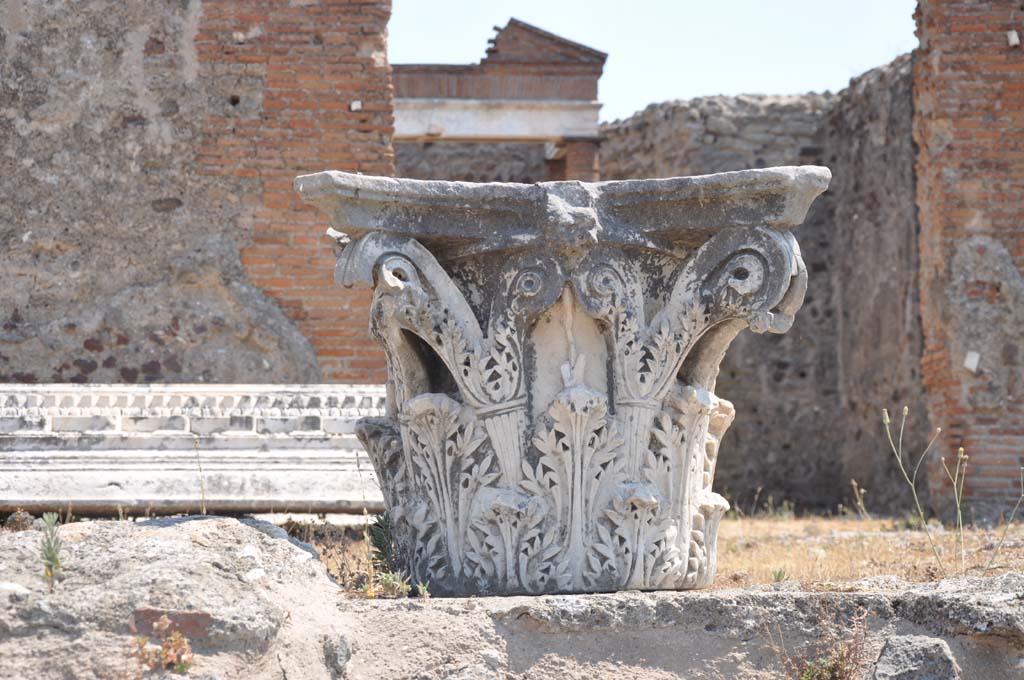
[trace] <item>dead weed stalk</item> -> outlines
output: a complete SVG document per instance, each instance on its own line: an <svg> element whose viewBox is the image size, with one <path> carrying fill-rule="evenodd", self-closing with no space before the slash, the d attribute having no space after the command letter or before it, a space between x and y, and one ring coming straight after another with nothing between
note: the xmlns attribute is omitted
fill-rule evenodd
<svg viewBox="0 0 1024 680"><path fill-rule="evenodd" d="M765 631L769 645L781 668L783 680L859 680L862 676L866 649L867 627L867 611L861 607L854 616L848 634L842 637L835 635L836 624L825 620L824 611L819 617L819 627L824 631L823 638L807 652L791 654L786 648L781 626L776 624L774 633L766 626Z"/></svg>
<svg viewBox="0 0 1024 680"><path fill-rule="evenodd" d="M886 409L882 410L882 418L890 446L898 464L899 469L911 491L920 524L927 537L939 571L944 578L949 575L930 530L926 515L917 492L917 478L921 465L941 432L941 428L936 428L935 433L909 473L903 457L903 435L909 409L904 405L898 436L894 441L891 429L891 420ZM940 457L941 466L952 486L956 515L955 546L958 558L958 574L962 576L968 572L964 516L964 490L967 479L969 457L965 452L964 447L959 447L953 468L948 465L946 457ZM987 571L991 568L1005 541L1006 536L1015 520L1017 512L1024 501L1024 467L1021 467L1021 493L1005 524L1000 539L994 548L983 570Z"/></svg>

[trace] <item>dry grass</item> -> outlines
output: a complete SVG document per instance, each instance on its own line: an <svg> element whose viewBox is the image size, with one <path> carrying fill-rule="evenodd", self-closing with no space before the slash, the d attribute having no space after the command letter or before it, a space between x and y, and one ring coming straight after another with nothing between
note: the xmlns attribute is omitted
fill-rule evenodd
<svg viewBox="0 0 1024 680"><path fill-rule="evenodd" d="M890 519L861 519L850 517L812 517L765 516L752 518L724 519L719 534L718 571L713 588L740 587L794 579L806 585L853 581L872 576L891 575L909 581L932 581L942 577L923 531L907 529L905 523ZM321 556L329 574L348 592L359 593L366 584L369 558L362 525L343 527L325 523L289 522L283 526L296 538L311 543ZM1002 527L988 529L967 527L964 532L969 575L997 575L1011 571L1024 571L1024 523L1018 522L1010 530L992 569L984 571L985 566L1002 532ZM956 574L958 557L955 532L933 525L932 530L948 572Z"/></svg>
<svg viewBox="0 0 1024 680"><path fill-rule="evenodd" d="M736 587L793 579L806 584L851 581L873 576L888 575L911 581L931 581L941 577L925 532L906 529L904 524L895 520L815 517L797 518L762 517L724 520L719 533L718 568L714 588ZM969 575L993 575L1024 570L1024 527L1019 523L1011 528L1002 549L990 570L984 569L1001 533L1001 528L989 529L966 527L964 537ZM955 532L933 526L932 530L947 571L952 574L958 570L958 547L954 539Z"/></svg>
<svg viewBox="0 0 1024 680"><path fill-rule="evenodd" d="M848 627L834 620L835 616L823 608L819 613L818 622L822 639L799 652L791 651L786 648L782 627L778 624L773 627L767 623L765 635L778 663L782 680L857 680L864 677L863 668L866 653L867 627L867 612L863 609L859 610Z"/></svg>
<svg viewBox="0 0 1024 680"><path fill-rule="evenodd" d="M318 553L329 575L348 592L361 592L367 582L370 569L370 555L364 536L364 527L360 525L341 526L319 522L299 522L290 520L282 525L290 535L313 546Z"/></svg>

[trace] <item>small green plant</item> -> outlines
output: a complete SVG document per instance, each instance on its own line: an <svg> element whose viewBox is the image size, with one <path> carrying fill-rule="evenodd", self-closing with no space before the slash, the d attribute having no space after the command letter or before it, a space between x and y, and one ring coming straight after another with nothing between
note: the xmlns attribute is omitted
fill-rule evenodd
<svg viewBox="0 0 1024 680"><path fill-rule="evenodd" d="M367 523L367 532L368 545L372 547L372 558L378 568L384 571L396 572L400 570L397 555L397 550L394 538L392 523L389 514L385 513L376 517L373 523Z"/></svg>
<svg viewBox="0 0 1024 680"><path fill-rule="evenodd" d="M367 513L364 528L364 538L367 548L367 579L361 590L364 596L370 599L377 598L401 598L408 597L413 588L408 577L404 575L399 563L390 517L386 513L379 516L371 523ZM426 583L417 583L415 587L419 597L426 599L430 597Z"/></svg>
<svg viewBox="0 0 1024 680"><path fill-rule="evenodd" d="M890 445L898 463L900 470L912 493L917 513L916 521L927 537L939 571L944 578L948 574L930 530L926 516L917 493L917 475L923 461L941 432L941 428L936 428L934 435L909 473L904 461L902 444L904 428L909 410L904 405L898 438L894 440L891 430L891 420L886 409L882 411L883 422ZM963 511L964 489L967 477L969 457L965 452L964 447L960 447L957 452L955 463L951 469L945 457L941 457L941 466L952 486L956 513L956 531L955 538L957 545L959 573L965 576L967 572L965 538ZM994 548L984 569L989 570L1001 550L1007 534L1015 520L1017 512L1024 501L1024 467L1020 469L1021 477L1021 493L1004 527L1000 540ZM908 526L912 523L908 520Z"/></svg>
<svg viewBox="0 0 1024 680"><path fill-rule="evenodd" d="M771 493L767 498L764 504L764 514L768 517L781 520L794 519L796 515L794 502L785 498L777 506L774 497Z"/></svg>
<svg viewBox="0 0 1024 680"><path fill-rule="evenodd" d="M425 582L417 582L415 585L416 595L421 599L429 599L431 595L428 589L428 584Z"/></svg>
<svg viewBox="0 0 1024 680"><path fill-rule="evenodd" d="M955 471L951 472L947 464L945 455L941 459L941 465L952 485L956 511L956 519L957 535L959 546L958 555L959 553L960 573L966 574L966 552L964 543L963 504L963 490L967 475L968 457L963 447L959 447L956 458Z"/></svg>
<svg viewBox="0 0 1024 680"><path fill-rule="evenodd" d="M194 657L190 642L180 631L174 630L172 622L166 614L153 624L153 635L159 642L159 647L151 643L150 638L146 636L136 637L133 643L135 657L140 667L150 670L161 668L180 674L187 673L193 661Z"/></svg>
<svg viewBox="0 0 1024 680"><path fill-rule="evenodd" d="M776 583L784 582L787 578L787 571L783 568L779 568L772 571L773 581Z"/></svg>
<svg viewBox="0 0 1024 680"><path fill-rule="evenodd" d="M839 669L835 660L831 658L821 658L808 661L802 670L798 680L837 680L842 677Z"/></svg>
<svg viewBox="0 0 1024 680"><path fill-rule="evenodd" d="M54 591L56 581L61 577L61 564L60 553L62 546L62 542L58 534L58 517L56 513L51 512L43 515L44 533L41 543L41 559L44 567L43 576L49 587L50 593Z"/></svg>
<svg viewBox="0 0 1024 680"><path fill-rule="evenodd" d="M408 578L397 572L378 572L377 579L378 596L384 598L395 599L408 597L410 592L411 588Z"/></svg>

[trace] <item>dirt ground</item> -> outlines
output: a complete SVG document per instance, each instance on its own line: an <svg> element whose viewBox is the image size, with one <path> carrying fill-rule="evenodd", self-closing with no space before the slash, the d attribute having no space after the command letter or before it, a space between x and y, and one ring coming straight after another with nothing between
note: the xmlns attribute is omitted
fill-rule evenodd
<svg viewBox="0 0 1024 680"><path fill-rule="evenodd" d="M791 517L778 515L724 519L719 533L718 570L713 588L732 588L790 580L799 581L805 587L821 587L876 576L891 576L908 581L923 582L961 574L959 542L956 530L932 524L929 529L935 552L924 530L909 528L906 520L845 517ZM292 522L284 525L292 535L315 546L332 577L347 590L355 592L365 583L369 557L362 525L341 526L319 522ZM1024 522L1012 524L994 561L991 557L1006 527L966 527L964 534L964 565L967 576L995 576L1014 571L1024 571Z"/></svg>
<svg viewBox="0 0 1024 680"><path fill-rule="evenodd" d="M888 575L909 581L929 581L961 573L957 532L934 524L928 528L936 549L934 553L925 531L908 529L905 521L896 520L812 517L804 518L764 518L724 519L719 535L717 588L758 584L793 579L807 585L856 580L874 576ZM1024 569L1024 525L1018 522L1011 527L995 560L988 564L1005 527L964 529L964 565L967 576L993 576Z"/></svg>

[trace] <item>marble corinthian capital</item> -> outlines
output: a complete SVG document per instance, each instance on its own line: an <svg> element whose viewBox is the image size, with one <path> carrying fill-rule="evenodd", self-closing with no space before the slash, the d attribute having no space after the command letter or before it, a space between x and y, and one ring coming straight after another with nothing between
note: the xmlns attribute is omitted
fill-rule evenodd
<svg viewBox="0 0 1024 680"><path fill-rule="evenodd" d="M459 595L701 588L710 584L715 571L716 533L728 503L711 489L719 444L734 415L733 405L713 393L719 362L739 331L784 333L803 300L808 277L790 229L802 222L813 199L826 189L831 175L825 167L775 167L696 177L594 183L490 184L409 180L326 172L296 178L297 190L329 216L338 254L335 278L341 286L373 289L370 329L386 350L388 373L387 417L363 419L357 431L375 466L384 496L397 553L410 579L429 583L432 593Z"/></svg>

